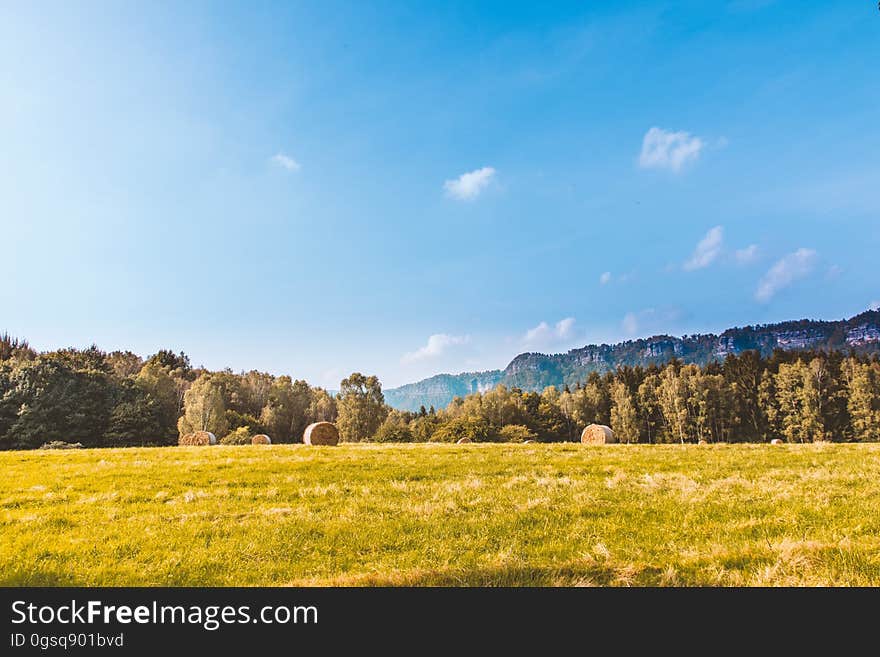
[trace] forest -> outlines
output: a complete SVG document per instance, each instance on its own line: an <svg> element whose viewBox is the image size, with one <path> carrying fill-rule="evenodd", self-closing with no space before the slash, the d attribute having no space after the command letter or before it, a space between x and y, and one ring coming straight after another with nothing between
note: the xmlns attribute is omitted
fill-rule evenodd
<svg viewBox="0 0 880 657"><path fill-rule="evenodd" d="M95 347L37 353L24 341L5 335L0 336L0 449L32 449L55 444L80 444L85 447L176 445L179 436L199 429L214 433L222 444L245 444L256 433L267 433L275 443L301 442L304 428L313 421L335 421L345 442L454 442L465 437L475 442L576 442L584 426L592 422L611 425L619 441L632 443L766 442L776 438L789 442L880 441L880 359L854 353L778 350L766 357L752 350L701 366L672 361L624 368L601 375L594 373L572 386L548 387L540 392L500 385L486 392L455 398L445 409L422 408L415 412L395 410L386 405L378 377L354 373L342 380L335 394L301 380L255 371L237 373L193 367L185 354L163 350L145 359L127 351L104 352Z"/></svg>

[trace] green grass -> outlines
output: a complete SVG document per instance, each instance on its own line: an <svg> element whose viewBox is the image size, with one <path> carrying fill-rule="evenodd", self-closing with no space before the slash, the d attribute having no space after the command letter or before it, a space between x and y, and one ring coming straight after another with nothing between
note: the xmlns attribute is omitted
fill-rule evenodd
<svg viewBox="0 0 880 657"><path fill-rule="evenodd" d="M880 445L691 446L471 445L345 445L330 449L302 446L114 449L0 453L0 585L746 585L880 585Z"/></svg>

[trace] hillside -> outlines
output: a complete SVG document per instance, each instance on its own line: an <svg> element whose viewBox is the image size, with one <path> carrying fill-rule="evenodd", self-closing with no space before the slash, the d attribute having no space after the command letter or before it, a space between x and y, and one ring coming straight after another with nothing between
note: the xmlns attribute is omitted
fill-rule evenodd
<svg viewBox="0 0 880 657"><path fill-rule="evenodd" d="M627 365L632 366L666 362L674 356L686 363L703 365L713 360L723 360L727 354L737 354L747 350L757 350L768 356L774 349L793 350L815 349L855 351L859 353L880 353L880 311L868 311L846 320L832 321L800 320L780 323L729 329L720 334L699 334L677 337L662 335L614 344L589 345L560 354L523 353L517 356L502 370L437 375L421 381L385 391L386 402L394 408L417 411L420 406L443 408L455 397L489 389L499 384L537 391L551 385L572 385L587 378L591 372L603 373Z"/></svg>

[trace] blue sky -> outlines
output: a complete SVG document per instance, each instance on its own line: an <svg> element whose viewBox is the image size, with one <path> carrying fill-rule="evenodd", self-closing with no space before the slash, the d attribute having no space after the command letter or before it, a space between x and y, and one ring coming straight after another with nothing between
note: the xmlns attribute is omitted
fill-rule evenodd
<svg viewBox="0 0 880 657"><path fill-rule="evenodd" d="M186 351L197 365L287 373L333 389L352 370L378 374L388 387L440 372L500 368L522 350L550 351L665 332L678 335L795 318L842 318L879 301L880 193L880 15L875 2L528 2L268 3L2 3L0 15L0 326L41 349L91 344L149 354L164 346Z"/></svg>

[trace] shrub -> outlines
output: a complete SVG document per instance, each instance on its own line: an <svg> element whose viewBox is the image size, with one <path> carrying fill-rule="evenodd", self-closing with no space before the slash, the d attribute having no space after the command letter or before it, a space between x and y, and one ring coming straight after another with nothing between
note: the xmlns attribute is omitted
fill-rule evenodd
<svg viewBox="0 0 880 657"><path fill-rule="evenodd" d="M228 428L230 432L243 427L246 427L259 434L265 432L265 428L255 416L247 413L242 413L232 410L227 410L225 416L228 424Z"/></svg>
<svg viewBox="0 0 880 657"><path fill-rule="evenodd" d="M414 436L412 431L400 413L396 411L390 413L383 423L379 427L373 438L375 442L413 442Z"/></svg>
<svg viewBox="0 0 880 657"><path fill-rule="evenodd" d="M415 418L409 425L414 442L427 442L431 440L440 422L436 415L429 415Z"/></svg>
<svg viewBox="0 0 880 657"><path fill-rule="evenodd" d="M537 435L524 425L506 425L499 430L499 439L501 442L522 443L528 440L534 440Z"/></svg>
<svg viewBox="0 0 880 657"><path fill-rule="evenodd" d="M222 438L219 442L223 445L240 445L251 444L252 437L252 433L249 426L243 426L237 428Z"/></svg>
<svg viewBox="0 0 880 657"><path fill-rule="evenodd" d="M432 441L456 443L463 438L467 438L474 442L490 442L496 439L497 435L488 422L480 418L470 416L454 418L444 423L432 434Z"/></svg>

